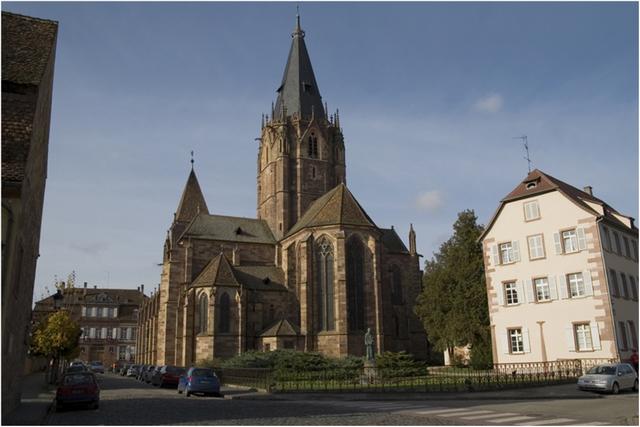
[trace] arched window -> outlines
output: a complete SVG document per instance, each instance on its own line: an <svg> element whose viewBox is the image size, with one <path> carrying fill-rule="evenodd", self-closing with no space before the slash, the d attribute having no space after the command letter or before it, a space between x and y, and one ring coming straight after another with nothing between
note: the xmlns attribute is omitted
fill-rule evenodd
<svg viewBox="0 0 640 427"><path fill-rule="evenodd" d="M314 133L312 133L309 138L308 145L308 156L312 158L318 158L318 143L317 138Z"/></svg>
<svg viewBox="0 0 640 427"><path fill-rule="evenodd" d="M361 331L365 329L365 312L364 308L365 304L364 293L364 256L365 250L361 241L357 238L351 238L347 243L346 255L347 279L347 294L348 328L352 331Z"/></svg>
<svg viewBox="0 0 640 427"><path fill-rule="evenodd" d="M202 293L199 298L198 303L198 316L197 333L202 333L207 332L208 326L208 296L204 293Z"/></svg>
<svg viewBox="0 0 640 427"><path fill-rule="evenodd" d="M220 296L218 309L219 313L218 322L218 332L223 333L230 333L230 299L228 294L225 292Z"/></svg>
<svg viewBox="0 0 640 427"><path fill-rule="evenodd" d="M398 266L394 265L390 268L391 294L392 303L398 305L402 304L403 300L402 289L402 279L401 272Z"/></svg>
<svg viewBox="0 0 640 427"><path fill-rule="evenodd" d="M393 316L394 328L395 336L400 336L400 326L398 317L395 313Z"/></svg>
<svg viewBox="0 0 640 427"><path fill-rule="evenodd" d="M322 237L316 244L315 253L315 274L317 310L318 321L317 325L320 330L335 330L334 297L334 262L333 247L330 241Z"/></svg>

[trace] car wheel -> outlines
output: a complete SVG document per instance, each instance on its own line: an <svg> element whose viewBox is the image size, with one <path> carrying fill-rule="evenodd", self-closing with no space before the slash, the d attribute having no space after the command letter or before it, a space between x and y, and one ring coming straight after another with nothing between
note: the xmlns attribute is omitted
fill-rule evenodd
<svg viewBox="0 0 640 427"><path fill-rule="evenodd" d="M639 379L636 379L633 386L633 390L637 392L639 387L638 380Z"/></svg>
<svg viewBox="0 0 640 427"><path fill-rule="evenodd" d="M617 382L614 382L611 390L612 394L618 394L619 392L619 386Z"/></svg>

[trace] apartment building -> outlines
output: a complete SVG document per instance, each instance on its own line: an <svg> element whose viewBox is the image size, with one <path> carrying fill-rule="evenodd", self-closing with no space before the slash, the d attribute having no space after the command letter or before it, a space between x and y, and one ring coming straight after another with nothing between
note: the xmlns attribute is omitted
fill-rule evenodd
<svg viewBox="0 0 640 427"><path fill-rule="evenodd" d="M482 236L494 359L494 363L514 363L577 359L612 358L626 360L638 345L638 230L632 217L622 214L594 195L591 186L580 190L537 169L530 173L502 201Z"/></svg>

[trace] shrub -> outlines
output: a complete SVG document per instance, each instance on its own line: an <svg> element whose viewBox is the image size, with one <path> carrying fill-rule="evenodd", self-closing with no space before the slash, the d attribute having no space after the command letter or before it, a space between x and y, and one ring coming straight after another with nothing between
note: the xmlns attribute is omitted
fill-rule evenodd
<svg viewBox="0 0 640 427"><path fill-rule="evenodd" d="M409 377L427 375L426 363L417 361L412 356L404 351L400 352L384 352L376 358L376 365L378 369L378 373L382 376L387 378L400 377Z"/></svg>
<svg viewBox="0 0 640 427"><path fill-rule="evenodd" d="M196 366L200 367L215 368L219 368L221 365L221 360L216 358L209 358L205 359L201 359L196 362Z"/></svg>

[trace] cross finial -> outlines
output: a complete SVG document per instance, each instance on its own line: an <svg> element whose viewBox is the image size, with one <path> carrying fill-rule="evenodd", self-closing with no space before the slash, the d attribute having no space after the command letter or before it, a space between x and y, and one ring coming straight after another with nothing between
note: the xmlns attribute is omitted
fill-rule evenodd
<svg viewBox="0 0 640 427"><path fill-rule="evenodd" d="M190 161L192 169L193 171L194 165L194 152L195 151L191 150L191 159Z"/></svg>
<svg viewBox="0 0 640 427"><path fill-rule="evenodd" d="M305 34L305 32L301 29L300 18L299 9L299 5L296 5L296 26L294 32L292 33L292 37L300 36L300 37L304 38Z"/></svg>

